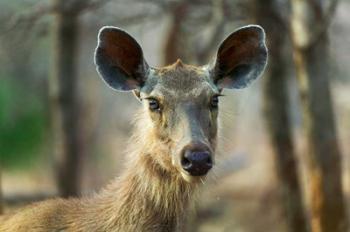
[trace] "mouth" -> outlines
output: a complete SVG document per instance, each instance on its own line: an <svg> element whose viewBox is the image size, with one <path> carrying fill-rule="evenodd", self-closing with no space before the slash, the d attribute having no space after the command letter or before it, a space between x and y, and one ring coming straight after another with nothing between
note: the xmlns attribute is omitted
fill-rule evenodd
<svg viewBox="0 0 350 232"><path fill-rule="evenodd" d="M195 183L202 182L206 179L207 173L202 175L192 175L187 172L182 171L180 172L182 177L186 182L191 183Z"/></svg>
<svg viewBox="0 0 350 232"><path fill-rule="evenodd" d="M183 159L182 164L181 162L183 168L188 175L196 177L205 176L213 166L211 159L210 157L210 162L205 162L202 164L200 164L194 165L185 159Z"/></svg>

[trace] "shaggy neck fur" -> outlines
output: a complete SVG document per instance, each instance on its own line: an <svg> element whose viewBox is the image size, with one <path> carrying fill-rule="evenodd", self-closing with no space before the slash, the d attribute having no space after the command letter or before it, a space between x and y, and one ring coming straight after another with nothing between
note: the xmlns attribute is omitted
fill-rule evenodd
<svg viewBox="0 0 350 232"><path fill-rule="evenodd" d="M174 166L169 164L171 158L170 151L173 143L157 140L150 122L141 121L141 125L147 125L136 128L137 133L131 141L134 150L128 153L126 169L120 178L116 180L99 194L91 198L83 199L58 199L41 202L0 218L0 232L26 232L30 231L35 232L57 231L76 232L90 231L95 232L133 232L137 231L148 232L166 232L183 231L182 222L190 203L193 202L193 193L196 188L197 183L189 183L184 180ZM142 120L148 120L145 116Z"/></svg>
<svg viewBox="0 0 350 232"><path fill-rule="evenodd" d="M133 137L132 142L137 149L129 153L129 162L123 175L104 190L98 195L93 204L98 207L90 216L100 218L100 221L96 223L96 227L94 231L121 231L125 232L132 231L154 232L161 231L182 231L181 227L183 218L190 203L190 199L196 184L191 184L185 181L177 171L165 170L153 157L159 155L165 156L170 154L154 154L160 152L166 152L162 148L162 144L154 144L144 138L150 138L152 131L143 126L143 129L137 130L139 133Z"/></svg>

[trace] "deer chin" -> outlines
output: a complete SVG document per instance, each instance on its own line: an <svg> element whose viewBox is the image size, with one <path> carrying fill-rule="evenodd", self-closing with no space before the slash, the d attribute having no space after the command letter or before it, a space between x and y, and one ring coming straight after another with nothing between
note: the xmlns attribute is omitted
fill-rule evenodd
<svg viewBox="0 0 350 232"><path fill-rule="evenodd" d="M202 183L206 180L206 176L208 175L197 176L193 176L183 171L180 172L182 177L186 182L195 184L196 183L202 182Z"/></svg>

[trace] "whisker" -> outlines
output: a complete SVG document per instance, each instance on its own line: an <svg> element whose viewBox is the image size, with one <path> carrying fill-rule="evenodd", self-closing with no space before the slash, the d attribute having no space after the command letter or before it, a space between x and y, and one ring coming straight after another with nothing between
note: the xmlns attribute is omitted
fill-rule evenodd
<svg viewBox="0 0 350 232"><path fill-rule="evenodd" d="M205 184L205 183L202 178L203 177L200 177L200 181L201 181L204 186Z"/></svg>

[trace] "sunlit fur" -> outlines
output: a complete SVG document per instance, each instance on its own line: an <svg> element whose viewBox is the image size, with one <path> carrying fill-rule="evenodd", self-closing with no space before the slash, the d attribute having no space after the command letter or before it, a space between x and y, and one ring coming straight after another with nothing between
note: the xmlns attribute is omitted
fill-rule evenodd
<svg viewBox="0 0 350 232"><path fill-rule="evenodd" d="M143 90L140 94L141 99L155 94L162 99L163 113L149 112L147 99L142 100L143 107L136 117L135 132L131 139L126 157L127 162L123 174L98 194L88 198L62 200L58 199L46 201L29 206L9 215L0 218L0 232L61 231L73 232L86 231L114 231L127 232L142 231L146 232L175 231L183 231L182 227L186 214L194 200L194 195L202 177L192 177L183 172L179 161L182 148L188 143L198 140L208 145L214 155L215 150L217 129L217 111L209 109L208 105L211 95L219 92L209 80L207 73L200 68L184 65L179 60L176 64L160 69L153 70L148 85L153 87Z"/></svg>
<svg viewBox="0 0 350 232"><path fill-rule="evenodd" d="M182 149L187 145L199 143L203 144L211 150L214 159L216 144L218 109L210 109L210 102L212 97L220 93L216 86L212 82L208 74L205 69L184 64L179 60L171 66L154 70L146 83L147 88L139 94L141 99L153 98L157 98L160 103L161 113L155 112L148 110L149 101L143 100L144 106L143 112L139 118L141 125L138 131L145 131L143 139L141 141L145 140L148 144L138 146L150 151L154 160L160 164L163 169L173 173L179 173L188 181L198 181L200 178L193 178L182 170L180 162Z"/></svg>

